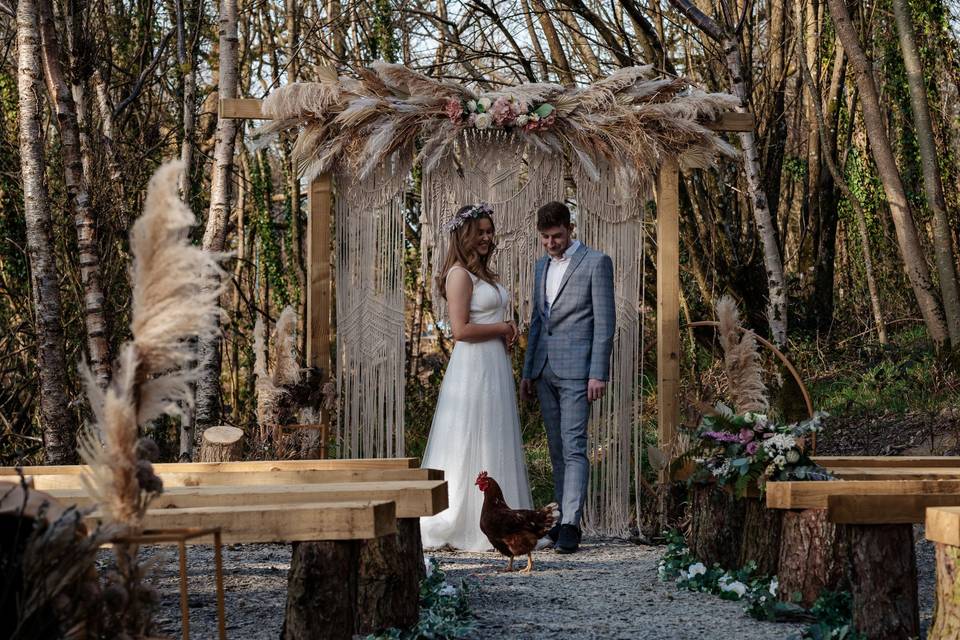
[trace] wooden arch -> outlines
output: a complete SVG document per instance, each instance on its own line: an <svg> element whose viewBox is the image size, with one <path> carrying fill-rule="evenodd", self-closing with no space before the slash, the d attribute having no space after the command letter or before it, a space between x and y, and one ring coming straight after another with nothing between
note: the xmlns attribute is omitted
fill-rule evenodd
<svg viewBox="0 0 960 640"><path fill-rule="evenodd" d="M674 440L679 421L680 345L680 249L679 226L679 167L675 159L668 159L663 163L657 179L655 199L657 207L657 393L658 441L663 448ZM306 332L306 366L320 368L327 376L331 373L330 334L331 305L330 232L332 206L330 174L322 174L311 181L308 191ZM221 99L218 117L238 119L268 119L261 113L261 101L255 98ZM717 120L707 124L712 130L727 132L753 131L754 121L751 113L726 112ZM325 411L322 419L326 423L329 419Z"/></svg>

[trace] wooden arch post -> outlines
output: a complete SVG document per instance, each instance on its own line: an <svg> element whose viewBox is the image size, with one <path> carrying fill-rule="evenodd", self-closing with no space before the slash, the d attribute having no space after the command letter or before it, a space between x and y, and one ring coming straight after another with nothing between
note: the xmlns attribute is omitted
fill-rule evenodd
<svg viewBox="0 0 960 640"><path fill-rule="evenodd" d="M675 159L669 158L663 162L656 183L657 225L657 380L658 439L660 446L672 456L680 414L679 384L680 380L680 247L679 224L679 166ZM311 181L308 194L309 202L307 261L307 364L332 375L330 354L331 298L330 245L330 227L332 211L331 176L323 174ZM258 99L224 99L220 101L219 117L245 119L265 119ZM707 125L715 131L736 132L752 131L754 126L753 115L748 113L729 112ZM324 421L329 419L324 412Z"/></svg>
<svg viewBox="0 0 960 640"><path fill-rule="evenodd" d="M332 377L332 368L330 344L331 340L331 271L330 267L332 206L332 179L329 173L319 175L311 181L308 187L308 207L306 260L307 264L306 284L306 349L305 360L306 366L319 369L327 380ZM219 117L241 119L269 119L261 113L261 101L257 99L222 99L219 106ZM328 433L330 417L324 408L321 417L321 421Z"/></svg>

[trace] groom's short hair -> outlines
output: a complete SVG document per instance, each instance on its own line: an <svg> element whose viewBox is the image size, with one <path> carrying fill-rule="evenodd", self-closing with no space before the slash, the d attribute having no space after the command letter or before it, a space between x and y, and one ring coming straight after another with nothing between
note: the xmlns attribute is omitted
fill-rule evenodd
<svg viewBox="0 0 960 640"><path fill-rule="evenodd" d="M557 201L551 201L540 207L537 212L537 229L539 231L560 226L571 227L571 214L569 209L564 203Z"/></svg>

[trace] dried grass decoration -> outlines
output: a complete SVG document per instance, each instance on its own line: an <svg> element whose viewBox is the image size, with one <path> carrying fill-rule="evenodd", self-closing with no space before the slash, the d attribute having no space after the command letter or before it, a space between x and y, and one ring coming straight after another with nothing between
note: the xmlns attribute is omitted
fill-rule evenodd
<svg viewBox="0 0 960 640"><path fill-rule="evenodd" d="M254 133L255 147L268 143L277 132L303 126L294 150L301 171L308 179L339 165L363 177L415 138L422 142L417 160L427 172L448 154L453 143L464 130L501 130L521 136L537 149L558 154L570 154L595 181L603 164L631 168L642 181L652 177L665 157L677 157L685 168L709 166L718 155L735 156L735 151L722 137L702 124L737 106L737 99L728 94L702 92L683 78L655 78L652 65L623 68L587 87L568 87L547 83L524 84L481 95L456 82L436 80L400 65L379 62L360 72L360 78L341 76L325 69L321 83L297 83L275 90L262 103L262 113L274 120Z"/></svg>
<svg viewBox="0 0 960 640"><path fill-rule="evenodd" d="M152 439L140 437L141 428L163 414L178 414L193 402L190 384L197 376L191 339L208 340L218 335L218 302L224 273L218 264L223 255L209 253L190 243L188 233L196 221L192 211L178 198L177 181L184 165L170 161L158 169L149 184L143 212L130 231L132 301L131 340L121 347L112 379L105 390L100 388L86 365L81 367L95 420L81 432L79 448L82 459L89 465L89 473L81 477L85 488L98 507L104 521L126 535L139 534L149 502L164 489L151 464L159 452ZM150 568L138 561L136 545L117 543L114 548L117 561L116 571L108 572L104 595L110 627L138 636L148 633L152 608L159 599L155 590L143 582Z"/></svg>

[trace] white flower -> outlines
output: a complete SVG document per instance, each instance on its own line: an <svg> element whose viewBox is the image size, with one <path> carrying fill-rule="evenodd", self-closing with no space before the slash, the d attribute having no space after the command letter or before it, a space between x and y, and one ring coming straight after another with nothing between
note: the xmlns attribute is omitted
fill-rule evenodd
<svg viewBox="0 0 960 640"><path fill-rule="evenodd" d="M796 440L792 435L783 433L778 433L769 438L764 441L763 446L767 451L772 453L788 451L796 447Z"/></svg>
<svg viewBox="0 0 960 640"><path fill-rule="evenodd" d="M493 123L492 116L488 113L484 112L477 115L475 123L475 127L479 129L485 129L490 127Z"/></svg>
<svg viewBox="0 0 960 640"><path fill-rule="evenodd" d="M775 597L777 595L777 591L779 586L778 577L774 576L771 581L768 589L770 594Z"/></svg>
<svg viewBox="0 0 960 640"><path fill-rule="evenodd" d="M535 122L540 120L540 116L538 113L534 112L529 115L530 120Z"/></svg>
<svg viewBox="0 0 960 640"><path fill-rule="evenodd" d="M755 420L755 414L751 412L748 411L743 414L743 418L745 422L749 424L754 422Z"/></svg>
<svg viewBox="0 0 960 640"><path fill-rule="evenodd" d="M516 121L517 126L524 127L529 121L529 116L525 114L520 114L522 115L517 116Z"/></svg>
<svg viewBox="0 0 960 640"><path fill-rule="evenodd" d="M478 104L485 111L489 110L492 103L489 97L483 97L479 99Z"/></svg>
<svg viewBox="0 0 960 640"><path fill-rule="evenodd" d="M746 585L738 581L730 581L728 577L727 580L721 579L718 583L721 590L725 592L734 592L740 597L744 596L747 590Z"/></svg>
<svg viewBox="0 0 960 640"><path fill-rule="evenodd" d="M777 467L782 468L786 465L786 458L782 455L778 455L774 458L773 462Z"/></svg>
<svg viewBox="0 0 960 640"><path fill-rule="evenodd" d="M444 583L438 592L439 595L447 597L456 595L456 588L452 585L448 583Z"/></svg>
<svg viewBox="0 0 960 640"><path fill-rule="evenodd" d="M698 562L689 566L687 572L688 579L692 578L697 575L701 575L706 573L706 568L704 564L700 562Z"/></svg>
<svg viewBox="0 0 960 640"><path fill-rule="evenodd" d="M477 111L477 102L474 100L469 100L467 103L467 110L472 113Z"/></svg>
<svg viewBox="0 0 960 640"><path fill-rule="evenodd" d="M800 458L800 454L798 450L792 448L786 455L787 462L793 464L798 462Z"/></svg>

